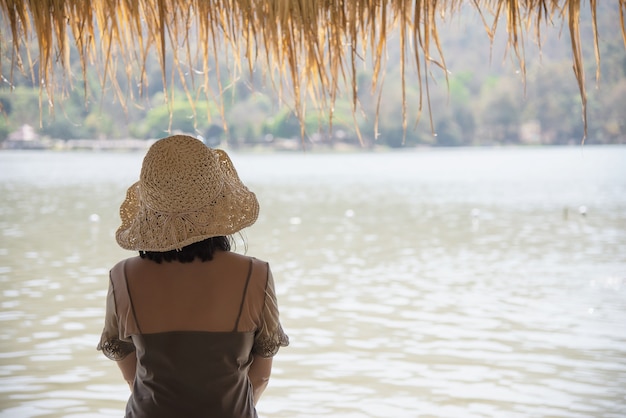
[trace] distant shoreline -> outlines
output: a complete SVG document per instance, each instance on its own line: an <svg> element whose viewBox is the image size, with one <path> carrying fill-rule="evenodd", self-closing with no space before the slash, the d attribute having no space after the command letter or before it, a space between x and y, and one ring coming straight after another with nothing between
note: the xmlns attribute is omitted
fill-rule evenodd
<svg viewBox="0 0 626 418"><path fill-rule="evenodd" d="M279 142L265 144L261 143L251 144L231 144L227 142L209 146L235 151L270 152L345 152L358 151L373 152L414 149L474 148L478 149L491 148L542 148L578 146L623 146L625 143L601 144L578 141L572 141L567 144L491 144L449 147L428 145L420 145L395 148L377 144L361 146L357 144L336 143L332 144L323 144L307 143L303 146L302 142L295 140L283 140ZM0 151L91 151L95 152L106 151L145 151L158 139L70 139L66 140L58 139L35 139L33 140L6 140L0 143Z"/></svg>

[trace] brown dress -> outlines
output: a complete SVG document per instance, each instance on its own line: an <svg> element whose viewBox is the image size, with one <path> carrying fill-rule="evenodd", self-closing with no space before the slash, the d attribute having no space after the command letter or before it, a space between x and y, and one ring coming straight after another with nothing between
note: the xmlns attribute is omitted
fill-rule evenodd
<svg viewBox="0 0 626 418"><path fill-rule="evenodd" d="M132 353L138 358L133 390L126 407L126 417L228 417L239 418L256 417L252 387L247 373L255 356L272 357L280 347L288 345L288 338L280 326L272 276L268 264L256 259L232 253L219 253L212 262L174 263L157 263L137 257L120 262L111 271L104 330L98 347L109 359L120 360Z"/></svg>

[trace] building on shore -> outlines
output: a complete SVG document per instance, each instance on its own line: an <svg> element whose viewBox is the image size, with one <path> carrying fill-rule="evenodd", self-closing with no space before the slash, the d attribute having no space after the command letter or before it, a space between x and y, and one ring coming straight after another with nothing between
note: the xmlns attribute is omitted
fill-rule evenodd
<svg viewBox="0 0 626 418"><path fill-rule="evenodd" d="M2 147L6 149L48 149L51 144L50 140L42 138L31 125L25 124L15 131L10 133L6 139L6 140L1 143Z"/></svg>

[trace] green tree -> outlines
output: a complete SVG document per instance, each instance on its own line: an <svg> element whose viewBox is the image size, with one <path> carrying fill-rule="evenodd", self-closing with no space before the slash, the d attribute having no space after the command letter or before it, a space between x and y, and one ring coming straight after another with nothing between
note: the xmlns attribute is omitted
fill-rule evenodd
<svg viewBox="0 0 626 418"><path fill-rule="evenodd" d="M205 101L199 101L195 103L195 115L193 106L185 99L178 99L171 103L171 110L166 104L162 104L147 111L145 117L131 124L130 131L133 135L139 138L159 138L164 136L171 132L181 132L194 135L202 134L211 126L212 122L206 115L218 115L217 107L215 105Z"/></svg>

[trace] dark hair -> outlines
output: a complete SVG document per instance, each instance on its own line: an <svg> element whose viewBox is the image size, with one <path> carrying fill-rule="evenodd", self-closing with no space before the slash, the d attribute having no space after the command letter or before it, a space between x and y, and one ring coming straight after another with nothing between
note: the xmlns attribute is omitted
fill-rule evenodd
<svg viewBox="0 0 626 418"><path fill-rule="evenodd" d="M198 257L202 261L211 261L216 250L230 251L233 238L225 236L216 236L186 246L179 250L172 250L164 252L146 251L139 251L139 257L160 263L164 261L167 262L175 261L184 262L191 262Z"/></svg>

